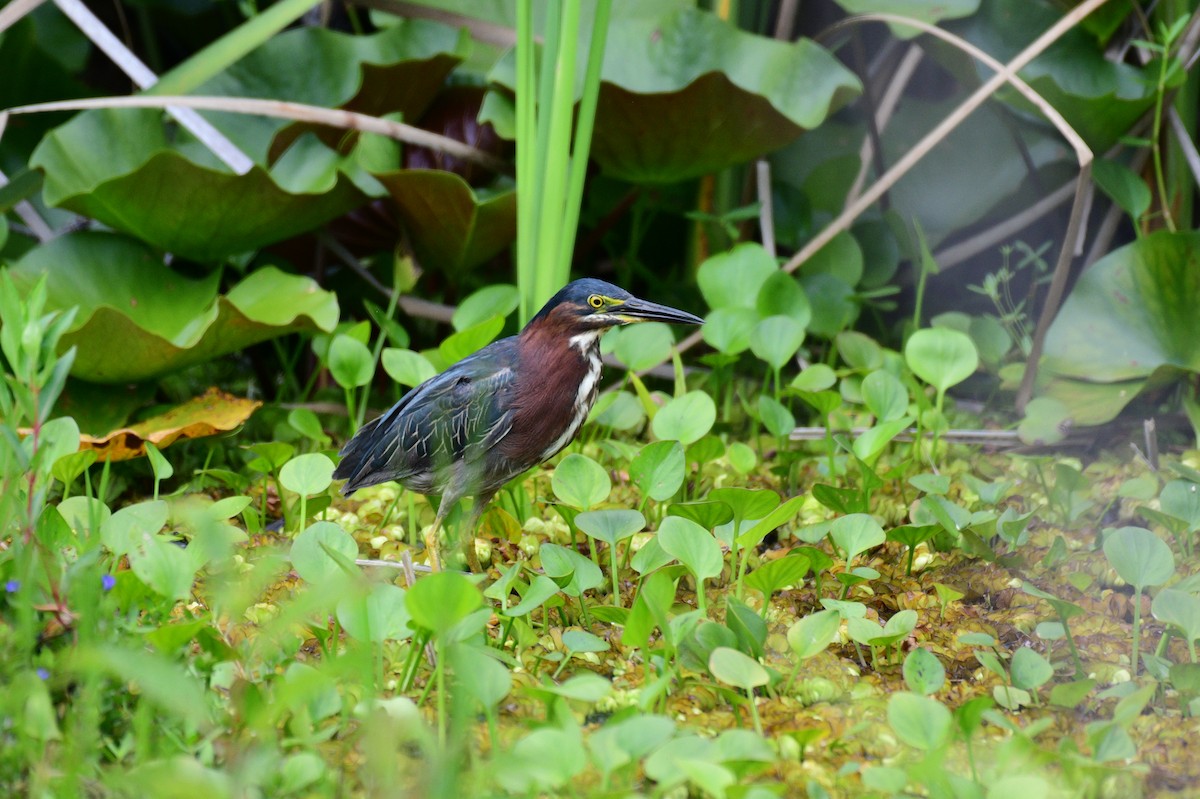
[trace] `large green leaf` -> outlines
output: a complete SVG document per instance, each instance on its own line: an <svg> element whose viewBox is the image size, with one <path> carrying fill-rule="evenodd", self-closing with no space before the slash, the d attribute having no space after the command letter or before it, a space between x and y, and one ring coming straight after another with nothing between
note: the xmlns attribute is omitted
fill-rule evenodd
<svg viewBox="0 0 1200 799"><path fill-rule="evenodd" d="M216 260L310 230L363 202L363 196L342 171L339 155L299 127L280 120L212 112L207 115L225 135L246 152L257 164L246 175L234 175L192 138L165 124L159 111L124 109L84 112L50 133L34 152L30 163L46 172L44 194L47 204L64 207L136 236L161 249L198 260ZM277 36L227 71L197 89L200 93L290 100L331 107L347 106L378 113L395 111L409 118L422 112L459 58L463 35L443 26L423 22L397 26L371 36L355 37L323 30L302 29ZM344 135L322 131L332 145Z"/></svg>
<svg viewBox="0 0 1200 799"><path fill-rule="evenodd" d="M299 329L333 330L339 314L336 296L319 288L313 280L266 267L256 270L223 296L218 295L219 272L197 281L173 273L149 248L120 234L84 232L60 237L28 253L10 268L15 282L25 290L45 274L48 280L48 309L79 306L79 311L61 346L79 348L71 374L93 382L136 382L239 349L245 346Z"/></svg>
<svg viewBox="0 0 1200 799"><path fill-rule="evenodd" d="M1162 230L1110 253L1082 275L1047 334L1044 366L1056 375L1105 383L1144 378L1161 366L1172 366L1192 372L1200 372L1200 315L1196 310L1200 302L1200 233L1171 233Z"/></svg>
<svg viewBox="0 0 1200 799"><path fill-rule="evenodd" d="M809 40L786 43L740 31L711 14L691 8L628 3L615 10L608 36L591 155L606 173L633 182L658 183L678 181L746 161L777 149L818 124L861 91L859 81L825 50ZM512 89L514 59L507 58L492 72L493 81ZM494 101L485 106L501 134L511 137L512 131ZM583 69L578 70L577 94L582 82Z"/></svg>
<svg viewBox="0 0 1200 799"><path fill-rule="evenodd" d="M456 173L434 170L401 170L373 175L392 196L419 259L426 266L442 271L454 272L469 268L489 259L510 245L516 236L516 194L514 190L506 190L483 197Z"/></svg>
<svg viewBox="0 0 1200 799"><path fill-rule="evenodd" d="M1019 73L1027 83L1061 113L1096 153L1106 150L1151 106L1155 92L1154 81L1146 76L1156 74L1157 65L1152 64L1143 70L1109 59L1093 37L1080 27L1074 27ZM979 13L946 26L1003 62L1009 60L1061 17L1062 9L1046 0L991 0L981 4ZM1039 120L1043 119L1013 89L1006 89L996 95ZM964 57L957 50L950 56L939 46L933 50L943 54L943 63L961 64ZM991 71L982 65L973 63L967 69L982 77L990 77Z"/></svg>

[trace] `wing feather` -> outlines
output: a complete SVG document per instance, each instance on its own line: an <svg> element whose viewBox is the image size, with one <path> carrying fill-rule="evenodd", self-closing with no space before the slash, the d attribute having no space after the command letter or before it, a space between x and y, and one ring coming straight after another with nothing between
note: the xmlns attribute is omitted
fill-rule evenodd
<svg viewBox="0 0 1200 799"><path fill-rule="evenodd" d="M408 392L394 407L364 427L343 447L334 478L348 480L342 489L347 495L360 488L391 480L411 483L415 489L426 492L443 490L452 468L465 465L472 471L479 470L481 459L512 429L511 394L515 381L515 339L505 339L492 344Z"/></svg>

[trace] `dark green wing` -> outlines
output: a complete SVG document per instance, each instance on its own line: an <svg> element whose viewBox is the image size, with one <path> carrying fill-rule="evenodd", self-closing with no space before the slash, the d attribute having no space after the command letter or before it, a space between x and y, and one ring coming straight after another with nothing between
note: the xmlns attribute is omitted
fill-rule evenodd
<svg viewBox="0 0 1200 799"><path fill-rule="evenodd" d="M512 422L511 397L515 375L516 347L514 338L497 341L408 392L392 409L359 430L340 452L342 459L334 473L334 479L348 479L342 490L348 495L357 489L391 480L399 481L422 493L441 493L454 467L478 468L482 457L510 431Z"/></svg>

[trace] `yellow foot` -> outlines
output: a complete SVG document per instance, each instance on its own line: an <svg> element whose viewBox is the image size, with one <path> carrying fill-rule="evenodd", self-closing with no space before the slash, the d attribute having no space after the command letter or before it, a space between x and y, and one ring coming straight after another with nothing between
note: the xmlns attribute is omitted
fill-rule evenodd
<svg viewBox="0 0 1200 799"><path fill-rule="evenodd" d="M441 570L441 565L438 547L437 526L425 531L424 539L429 565L432 571L436 572Z"/></svg>
<svg viewBox="0 0 1200 799"><path fill-rule="evenodd" d="M473 535L468 535L466 541L464 554L469 571L476 574L482 574L484 571L479 559L477 550L476 541Z"/></svg>

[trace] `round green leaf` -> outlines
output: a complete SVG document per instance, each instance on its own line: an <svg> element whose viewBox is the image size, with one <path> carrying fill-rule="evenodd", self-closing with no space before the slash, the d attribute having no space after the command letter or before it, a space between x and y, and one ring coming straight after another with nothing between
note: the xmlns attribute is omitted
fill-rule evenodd
<svg viewBox="0 0 1200 799"><path fill-rule="evenodd" d="M353 538L335 523L322 521L311 525L299 534L293 542L290 553L290 558L297 573L306 581L315 585L319 585L345 573L342 568L326 550L332 550L350 561L358 556L358 548Z"/></svg>
<svg viewBox="0 0 1200 799"><path fill-rule="evenodd" d="M779 370L790 361L803 343L805 336L805 328L800 322L788 316L773 316L762 320L755 328L751 336L751 348L755 355L766 362L775 370Z"/></svg>
<svg viewBox="0 0 1200 799"><path fill-rule="evenodd" d="M862 392L864 403L880 423L897 419L906 414L909 402L908 391L899 379L886 370L880 369L869 373L862 381Z"/></svg>
<svg viewBox="0 0 1200 799"><path fill-rule="evenodd" d="M1163 585L1175 572L1174 557L1168 545L1148 530L1138 527L1122 527L1107 536L1102 547L1109 562L1121 578L1139 590L1149 586Z"/></svg>
<svg viewBox="0 0 1200 799"><path fill-rule="evenodd" d="M360 640L381 643L386 640L401 640L412 635L409 625L409 615L405 600L406 590L389 583L374 584L367 596L343 598L337 605L337 620L348 634Z"/></svg>
<svg viewBox="0 0 1200 799"><path fill-rule="evenodd" d="M700 289L709 307L715 309L739 307L754 310L761 288L768 278L779 271L775 261L761 245L756 243L742 243L728 251L710 257L698 268L697 279Z"/></svg>
<svg viewBox="0 0 1200 799"><path fill-rule="evenodd" d="M723 565L723 557L720 545L710 532L694 522L679 516L668 516L662 523L658 531L657 539L663 550L681 562L699 579L706 579L720 575Z"/></svg>
<svg viewBox="0 0 1200 799"><path fill-rule="evenodd" d="M280 481L284 488L295 493L310 496L323 492L331 485L334 463L323 453L309 453L294 457L284 465L280 471Z"/></svg>
<svg viewBox="0 0 1200 799"><path fill-rule="evenodd" d="M652 424L652 429L655 436L661 440L674 439L686 445L699 440L710 431L716 419L716 406L711 397L706 393L696 390L672 399L655 414Z"/></svg>
<svg viewBox="0 0 1200 799"><path fill-rule="evenodd" d="M818 363L810 365L800 372L793 380L791 386L797 390L811 393L825 390L833 386L837 380L836 374L832 368L825 364Z"/></svg>
<svg viewBox="0 0 1200 799"><path fill-rule="evenodd" d="M335 336L329 348L328 357L328 366L331 374L337 383L344 388L352 388L364 386L370 382L374 374L374 361L370 350L363 343L345 334Z"/></svg>
<svg viewBox="0 0 1200 799"><path fill-rule="evenodd" d="M606 500L611 492L611 481L606 471L592 459L580 454L572 453L564 458L555 469L552 476L552 488L556 497L566 505L586 510Z"/></svg>
<svg viewBox="0 0 1200 799"><path fill-rule="evenodd" d="M750 346L752 334L760 318L755 309L740 307L724 307L713 310L707 317L701 331L703 339L717 351L729 355L735 355L744 351Z"/></svg>
<svg viewBox="0 0 1200 799"><path fill-rule="evenodd" d="M570 651L584 653L609 651L611 645L605 640L591 633L581 630L566 630L562 635L562 641L565 648Z"/></svg>
<svg viewBox="0 0 1200 799"><path fill-rule="evenodd" d="M1040 654L1029 647L1020 647L1013 653L1010 669L1013 685L1019 688L1032 691L1049 681L1053 676L1053 666Z"/></svg>
<svg viewBox="0 0 1200 799"><path fill-rule="evenodd" d="M810 658L824 651L837 635L841 624L841 616L835 609L818 611L802 618L788 629L787 640L794 653L802 660Z"/></svg>
<svg viewBox="0 0 1200 799"><path fill-rule="evenodd" d="M727 453L730 463L736 471L742 474L747 474L753 470L757 464L757 455L751 447L741 442L732 442L729 446Z"/></svg>
<svg viewBox="0 0 1200 799"><path fill-rule="evenodd" d="M759 291L756 303L756 309L759 316L763 318L778 315L790 317L805 328L813 315L806 295L795 277L789 273L778 270L767 277Z"/></svg>
<svg viewBox="0 0 1200 799"><path fill-rule="evenodd" d="M461 331L497 316L506 317L519 306L519 292L515 286L508 284L492 284L478 290L459 303L452 316L452 325L456 331Z"/></svg>
<svg viewBox="0 0 1200 799"><path fill-rule="evenodd" d="M682 517L695 522L706 529L711 530L732 520L734 516L732 508L726 502L711 500L680 503L673 503L668 509L668 515Z"/></svg>
<svg viewBox="0 0 1200 799"><path fill-rule="evenodd" d="M1187 523L1189 532L1200 530L1200 486L1193 482L1185 480L1175 480L1165 484L1159 497L1161 512Z"/></svg>
<svg viewBox="0 0 1200 799"><path fill-rule="evenodd" d="M979 363L979 357L973 342L967 334L944 328L932 328L917 331L909 339L904 349L906 363L918 377L941 392L961 382L974 373Z"/></svg>
<svg viewBox="0 0 1200 799"><path fill-rule="evenodd" d="M1165 588L1156 595L1152 604L1152 614L1158 621L1175 627L1188 642L1200 639L1200 599L1193 595L1173 588Z"/></svg>
<svg viewBox="0 0 1200 799"><path fill-rule="evenodd" d="M939 748L947 742L951 731L952 717L950 710L937 700L907 692L897 692L889 698L887 713L889 724L900 739L909 745L925 751L931 751Z"/></svg>
<svg viewBox="0 0 1200 799"><path fill-rule="evenodd" d="M830 534L833 541L845 554L847 563L851 562L857 555L886 541L886 536L880 525L869 514L855 513L835 519L831 525Z"/></svg>
<svg viewBox="0 0 1200 799"><path fill-rule="evenodd" d="M931 695L940 690L945 684L945 670L938 658L924 648L918 647L912 651L906 656L903 666L903 674L906 684L911 691L923 695Z"/></svg>
<svg viewBox="0 0 1200 799"><path fill-rule="evenodd" d="M644 516L637 510L611 510L591 511L578 514L575 519L576 526L586 534L611 545L630 537L642 530L646 524Z"/></svg>
<svg viewBox="0 0 1200 799"><path fill-rule="evenodd" d="M438 353L445 363L449 364L454 363L474 353L493 341L503 329L505 322L504 318L500 316L493 316L463 330L456 332L442 341L438 348Z"/></svg>
<svg viewBox="0 0 1200 799"><path fill-rule="evenodd" d="M479 589L465 574L443 571L433 573L418 580L407 592L406 605L415 624L438 635L443 634L455 625L464 620L483 604L483 598Z"/></svg>
<svg viewBox="0 0 1200 799"><path fill-rule="evenodd" d="M710 654L708 666L711 673L720 681L748 691L768 683L770 678L767 671L758 661L735 649L728 647L718 647Z"/></svg>
<svg viewBox="0 0 1200 799"><path fill-rule="evenodd" d="M763 424L771 434L779 438L783 438L789 435L795 427L795 419L790 410L778 401L766 394L760 394L758 404L758 411Z"/></svg>
<svg viewBox="0 0 1200 799"><path fill-rule="evenodd" d="M851 369L861 373L866 373L879 369L883 366L883 352L881 346L872 338L862 333L855 331L843 331L837 334L835 341L839 355Z"/></svg>
<svg viewBox="0 0 1200 799"><path fill-rule="evenodd" d="M620 431L628 431L641 426L647 416L644 407L634 394L628 391L616 391L601 395L589 416L588 423L610 428Z"/></svg>
<svg viewBox="0 0 1200 799"><path fill-rule="evenodd" d="M678 441L668 440L646 444L630 464L629 471L631 478L642 494L660 502L671 498L679 489L684 479L686 466L683 447Z"/></svg>
<svg viewBox="0 0 1200 799"><path fill-rule="evenodd" d="M858 306L854 298L855 289L836 275L823 273L804 276L801 281L812 307L813 315L808 325L808 332L821 337L832 338L853 323L858 315Z"/></svg>
<svg viewBox="0 0 1200 799"><path fill-rule="evenodd" d="M781 499L775 491L768 489L751 489L739 487L713 489L708 496L709 500L724 503L732 509L734 518L739 521L762 519L779 506Z"/></svg>
<svg viewBox="0 0 1200 799"><path fill-rule="evenodd" d="M618 329L613 351L616 358L630 370L638 371L652 367L669 360L675 340L671 328L663 323L649 322Z"/></svg>
<svg viewBox="0 0 1200 799"><path fill-rule="evenodd" d="M381 362L388 375L396 382L405 386L414 387L435 376L438 372L426 357L412 350L393 348L386 348L382 351Z"/></svg>

